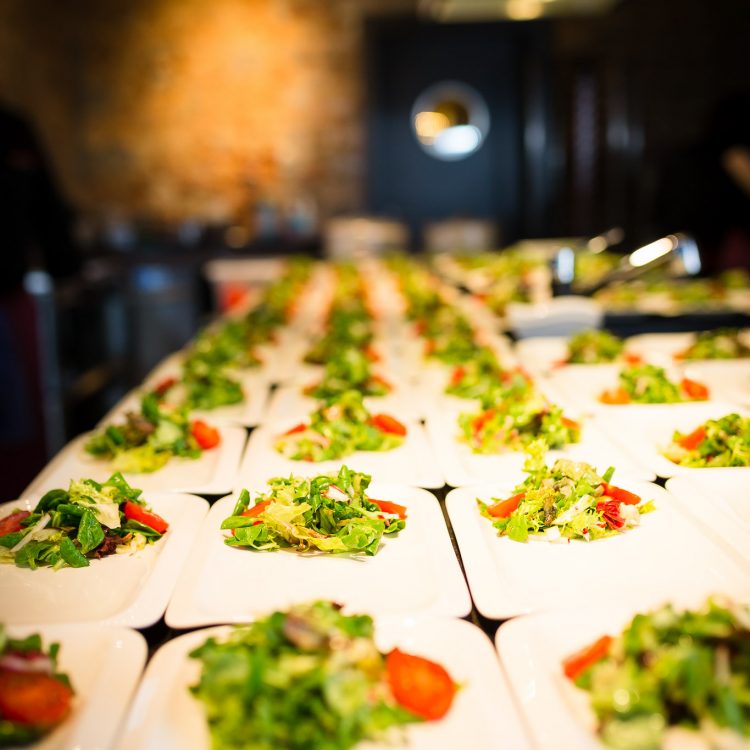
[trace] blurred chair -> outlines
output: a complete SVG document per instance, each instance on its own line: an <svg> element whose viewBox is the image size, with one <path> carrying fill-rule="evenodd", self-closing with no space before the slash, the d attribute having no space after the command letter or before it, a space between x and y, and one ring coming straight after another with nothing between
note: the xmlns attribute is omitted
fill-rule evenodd
<svg viewBox="0 0 750 750"><path fill-rule="evenodd" d="M500 235L498 225L494 222L488 220L474 219L449 219L426 224L424 228L424 246L426 251L431 253L460 252L475 253L499 248Z"/></svg>
<svg viewBox="0 0 750 750"><path fill-rule="evenodd" d="M341 260L363 258L377 256L387 252L407 249L409 240L409 231L406 225L398 221L366 216L338 218L329 220L324 229L324 253L327 258L334 260Z"/></svg>

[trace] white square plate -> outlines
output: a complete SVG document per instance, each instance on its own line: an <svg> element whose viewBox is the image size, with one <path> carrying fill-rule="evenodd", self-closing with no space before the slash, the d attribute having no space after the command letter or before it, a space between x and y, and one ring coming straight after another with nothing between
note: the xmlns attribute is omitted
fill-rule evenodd
<svg viewBox="0 0 750 750"><path fill-rule="evenodd" d="M630 411L628 406L623 412L600 421L601 429L638 463L647 467L659 477L670 477L680 475L699 476L705 474L710 477L714 472L725 471L736 473L750 483L750 468L742 467L722 469L718 468L698 468L684 467L674 463L662 455L661 451L672 442L672 437L675 430L685 433L689 433L709 419L717 419L731 413L748 414L747 410L741 409L735 405L705 403L701 405L693 405L682 409L677 406L654 411L645 415L642 410Z"/></svg>
<svg viewBox="0 0 750 750"><path fill-rule="evenodd" d="M706 535L711 536L715 542L729 549L750 569L750 473L741 471L716 469L700 475L678 476L669 480L666 485L668 490L675 496L681 507L696 522Z"/></svg>
<svg viewBox="0 0 750 750"><path fill-rule="evenodd" d="M678 355L694 342L697 334L696 332L680 332L678 333L663 333L645 334L634 336L629 339L633 346L646 357L654 361L673 362ZM750 329L744 329L741 335L746 344L750 344ZM709 360L713 361L728 361L726 360Z"/></svg>
<svg viewBox="0 0 750 750"><path fill-rule="evenodd" d="M603 391L617 388L619 383L618 374L624 366L617 364L592 365L572 365L552 371L544 379L543 388L548 395L561 404L587 414L600 414L606 417L628 412L639 413L642 418L647 419L660 412L672 412L679 410L699 409L709 403L725 403L731 408L731 394L726 393L724 388L711 389L709 384L709 401L684 402L661 404L635 404L615 405L602 403L598 398ZM667 369L667 376L675 382L682 378L680 366L673 365Z"/></svg>
<svg viewBox="0 0 750 750"><path fill-rule="evenodd" d="M560 337L543 337L524 339L515 344L515 353L522 366L534 374L546 375L559 369L565 369L569 367L597 367L601 365L569 365L563 364L568 354L568 342L570 337L564 336ZM629 338L625 347L627 352L643 356L643 352L636 344L636 338Z"/></svg>
<svg viewBox="0 0 750 750"><path fill-rule="evenodd" d="M500 748L527 750L531 747L489 640L478 628L462 620L422 618L386 618L376 621L376 640L379 648L385 652L397 647L409 653L414 653L442 664L461 687L447 716L440 721L412 724L406 730L404 744L361 743L357 750L445 750L464 747L474 750L496 750ZM119 750L209 750L211 743L202 706L187 689L198 681L201 665L187 655L211 636L220 638L228 633L227 627L192 632L169 642L158 651L150 662L126 724Z"/></svg>
<svg viewBox="0 0 750 750"><path fill-rule="evenodd" d="M54 570L49 568L27 569L4 564L0 578L0 601L13 604L3 607L2 620L13 623L41 622L50 623L97 621L103 623L141 628L154 624L163 614L186 559L208 510L208 502L192 495L149 493L144 496L155 512L169 522L169 529L163 538L134 554L116 554L97 560L91 560L89 567ZM15 508L33 510L41 495L0 505L0 517L5 517Z"/></svg>
<svg viewBox="0 0 750 750"><path fill-rule="evenodd" d="M281 423L293 423L306 421L310 413L320 406L321 401L302 392L303 385L293 385L286 387L278 388L271 398L265 423L271 426ZM365 397L364 402L367 408L373 413L385 412L401 420L408 419L418 419L420 414L412 388L394 378L386 377L393 390L381 397ZM319 378L312 378L304 384L308 385L318 382Z"/></svg>
<svg viewBox="0 0 750 750"><path fill-rule="evenodd" d="M496 634L496 646L510 683L513 694L520 706L536 747L540 750L607 750L607 746L595 734L595 715L590 707L589 696L564 676L562 664L565 659L605 635L617 636L638 611L649 611L656 607L649 607L645 610L625 607L614 607L606 609L583 609L560 611L522 617L503 624ZM693 599L683 602L674 602L678 606L696 606L702 604L703 599Z"/></svg>
<svg viewBox="0 0 750 750"><path fill-rule="evenodd" d="M20 638L36 633L41 634L45 650L54 642L59 643L58 669L69 676L75 693L72 712L62 724L43 739L29 746L33 750L107 750L115 740L146 661L147 647L144 638L137 632L123 628L104 628L97 626L25 626L9 626L8 631L12 637Z"/></svg>
<svg viewBox="0 0 750 750"><path fill-rule="evenodd" d="M515 451L498 454L484 454L474 453L469 445L459 440L458 414L462 411L471 411L476 408L474 402L464 400L462 409L450 408L448 402L444 402L444 408L435 410L427 419L427 431L448 485L455 487L485 482L498 482L509 476L518 475L526 459L525 452ZM553 461L561 456L590 463L603 472L610 466L615 466L619 474L650 480L654 478L654 473L633 458L605 436L595 419L590 418L583 421L580 442L550 451L548 460Z"/></svg>
<svg viewBox="0 0 750 750"><path fill-rule="evenodd" d="M191 417L211 422L235 424L250 427L260 423L264 415L269 389L269 374L273 368L270 364L266 369L229 370L228 375L240 383L246 399L241 403L219 407L209 410L193 410ZM166 378L179 378L181 374L181 366L184 356L181 352L168 357L146 378L143 390L149 390L155 387ZM108 414L99 424L106 424L126 412L139 409L141 395L140 391L134 391ZM264 352L263 356L270 357L269 352ZM165 401L171 400L169 394Z"/></svg>
<svg viewBox="0 0 750 750"><path fill-rule="evenodd" d="M203 452L198 459L172 458L163 468L151 473L128 473L124 475L129 484L144 490L167 492L187 492L199 494L225 494L231 491L235 485L238 466L246 440L246 430L242 427L219 426L221 441L217 447ZM79 436L66 445L46 466L24 492L23 496L40 495L53 488L67 487L71 479L92 478L101 482L106 481L113 473L110 461L97 459L84 452L84 445L91 433Z"/></svg>
<svg viewBox="0 0 750 750"><path fill-rule="evenodd" d="M375 482L367 493L377 499L394 501L407 507L407 526L394 537L384 536L379 552L372 557L324 554L301 554L284 550L264 552L229 547L223 542L230 532L220 530L221 522L231 514L236 498L228 497L217 502L211 509L167 611L166 618L170 627L183 628L218 623L245 622L257 614L313 599L328 599L342 603L351 611L366 611L382 615L413 613L466 616L471 608L471 601L436 498L423 489Z"/></svg>
<svg viewBox="0 0 750 750"><path fill-rule="evenodd" d="M482 614L493 619L503 619L524 613L568 606L572 607L593 602L615 605L619 603L648 606L668 594L725 592L738 598L750 596L750 578L747 570L706 536L700 533L679 509L679 505L664 489L649 483L625 480L616 473L614 483L655 502L656 510L641 517L641 525L616 536L588 542L551 543L541 539L520 543L498 535L490 520L480 516L476 497L488 502L493 498L508 498L521 477L504 485L465 487L450 492L447 498L447 508L460 550L475 605Z"/></svg>
<svg viewBox="0 0 750 750"><path fill-rule="evenodd" d="M234 489L263 487L270 477L294 475L309 476L336 471L343 464L355 470L370 474L374 479L427 488L438 488L444 485L444 475L431 449L422 427L414 422L402 420L407 428L407 435L401 446L389 451L360 451L336 460L317 462L297 461L286 458L272 447L277 437L295 425L295 420L273 426L268 425L255 429L251 435L234 483Z"/></svg>

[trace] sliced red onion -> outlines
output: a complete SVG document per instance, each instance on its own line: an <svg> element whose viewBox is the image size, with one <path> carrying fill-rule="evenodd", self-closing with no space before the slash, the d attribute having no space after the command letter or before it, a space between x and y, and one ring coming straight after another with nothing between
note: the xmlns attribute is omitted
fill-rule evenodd
<svg viewBox="0 0 750 750"><path fill-rule="evenodd" d="M0 668L16 671L43 673L51 674L53 670L53 666L49 657L43 654L35 654L29 658L22 655L10 653L0 656Z"/></svg>

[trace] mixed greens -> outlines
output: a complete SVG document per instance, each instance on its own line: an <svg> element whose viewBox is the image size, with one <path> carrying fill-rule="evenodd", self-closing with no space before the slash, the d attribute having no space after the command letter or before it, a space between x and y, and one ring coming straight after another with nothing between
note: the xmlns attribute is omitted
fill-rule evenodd
<svg viewBox="0 0 750 750"><path fill-rule="evenodd" d="M501 366L495 353L488 347L479 347L473 357L455 367L445 388L445 393L467 399L486 399L490 393L500 386L509 384L515 380L527 382L528 378L521 370L504 370Z"/></svg>
<svg viewBox="0 0 750 750"><path fill-rule="evenodd" d="M347 347L339 351L330 359L326 363L324 373L320 382L305 389L305 393L319 399L333 399L348 390L356 390L364 396L382 396L390 392L391 386L385 379L372 372L372 362L367 353L355 348Z"/></svg>
<svg viewBox="0 0 750 750"><path fill-rule="evenodd" d="M394 449L403 443L406 432L405 426L392 416L385 414L371 414L364 404L362 394L356 391L346 391L337 398L324 403L310 415L309 424L302 423L290 429L276 440L275 449L291 460L321 461L337 459L358 451L385 451Z"/></svg>
<svg viewBox="0 0 750 750"><path fill-rule="evenodd" d="M671 444L664 449L663 454L671 461L682 466L697 468L742 467L750 467L750 418L733 413L717 419L711 419L700 425L688 433L674 432Z"/></svg>
<svg viewBox="0 0 750 750"><path fill-rule="evenodd" d="M750 734L750 607L709 600L702 608L694 611L677 611L669 604L651 613L636 615L618 637L604 636L563 662L565 675L589 694L591 705L597 719L597 731L605 744L618 750L658 750L663 747L735 748L746 747Z"/></svg>
<svg viewBox="0 0 750 750"><path fill-rule="evenodd" d="M550 448L557 448L580 441L580 425L565 416L559 406L552 404L529 383L525 381L511 384L512 392L505 389L492 392L480 410L459 414L458 422L460 429L459 439L467 443L475 453L491 454L522 450L535 440L544 439Z"/></svg>
<svg viewBox="0 0 750 750"><path fill-rule="evenodd" d="M715 330L697 333L693 343L677 355L678 359L690 360L705 359L732 359L750 357L750 348L742 339L740 330L724 328Z"/></svg>
<svg viewBox="0 0 750 750"><path fill-rule="evenodd" d="M269 491L258 496L251 507L249 491L242 490L231 516L223 521L221 528L231 530L231 535L224 542L230 546L251 548L258 550L293 549L299 551L316 551L338 553L376 554L380 546L383 534L395 534L406 526L406 508L395 503L370 499L366 493L372 477L342 466L337 475L320 475L310 479L293 477L269 479Z"/></svg>
<svg viewBox="0 0 750 750"><path fill-rule="evenodd" d="M21 639L10 638L4 626L0 624L0 747L16 747L28 745L41 739L64 721L70 712L74 693L68 676L57 669L59 643L53 643L45 650L40 634L33 634Z"/></svg>
<svg viewBox="0 0 750 750"><path fill-rule="evenodd" d="M490 504L477 499L481 515L492 521L500 536L508 536L512 541L525 542L531 537L539 537L551 541L578 539L588 541L618 534L640 524L640 515L654 510L652 502L643 503L639 496L610 484L614 470L611 466L601 477L590 464L560 458L550 467L545 464L544 457L547 447L542 440L531 445L524 468L527 478L514 489L510 497L506 499L493 498Z"/></svg>
<svg viewBox="0 0 750 750"><path fill-rule="evenodd" d="M117 472L102 484L89 478L71 482L68 490L54 489L46 493L36 505L33 511L16 510L0 520L0 563L14 564L23 568L51 567L57 569L68 566L76 568L89 566L89 561L113 554L134 552L161 538L168 528L167 522L151 511L141 496L141 490L133 488Z"/></svg>
<svg viewBox="0 0 750 750"><path fill-rule="evenodd" d="M657 404L704 400L709 398L708 388L703 384L688 378L682 378L678 384L669 379L664 368L650 364L637 364L622 369L618 376L619 384L617 388L603 391L598 398L603 404L620 405L633 403L644 404Z"/></svg>
<svg viewBox="0 0 750 750"><path fill-rule="evenodd" d="M214 750L346 750L365 740L392 742L403 735L403 728L410 723L441 718L449 711L457 687L446 670L439 664L395 650L384 656L374 642L374 623L369 615L344 615L336 604L320 601L292 607L288 612L275 612L246 626L235 627L225 639L209 638L189 655L201 663L201 676L191 691L204 707Z"/></svg>
<svg viewBox="0 0 750 750"><path fill-rule="evenodd" d="M218 431L199 420L190 421L185 408L168 408L162 404L158 392L149 392L141 399L141 412L128 412L123 423L110 425L92 435L85 443L84 450L95 457L111 461L113 470L122 472L143 473L153 472L161 468L173 457L196 459L200 457L202 452L218 445L220 438Z"/></svg>
<svg viewBox="0 0 750 750"><path fill-rule="evenodd" d="M565 362L569 364L596 364L614 362L620 358L624 349L624 342L608 331L595 329L580 332L570 337L567 343L567 354Z"/></svg>

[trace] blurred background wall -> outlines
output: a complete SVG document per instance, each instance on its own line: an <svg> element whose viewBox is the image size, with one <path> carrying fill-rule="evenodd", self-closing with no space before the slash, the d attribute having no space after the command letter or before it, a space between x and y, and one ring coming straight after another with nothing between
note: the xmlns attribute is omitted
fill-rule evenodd
<svg viewBox="0 0 750 750"><path fill-rule="evenodd" d="M66 196L77 210L97 217L122 216L173 222L188 218L220 223L230 221L261 201L282 205L304 200L322 217L344 212L385 209L364 184L384 156L366 146L374 104L365 71L373 63L388 61L390 39L380 48L367 18L397 15L416 25L435 26L423 13L417 21L417 0L69 0L4 0L0 4L0 102L30 119L38 130ZM543 138L544 158L523 161L510 188L521 196L504 220L513 235L591 233L618 222L637 236L649 234L660 172L671 157L700 137L714 105L729 92L749 88L744 42L750 23L750 4L741 0L622 0L607 14L524 23L483 23L485 37L496 32L499 46L508 39L507 27L545 27L543 45L516 45L511 63L520 84L518 104L508 116L514 118L520 153ZM448 33L441 51L446 61L460 61L466 52L458 32L454 46ZM489 81L495 59L474 60Z"/></svg>
<svg viewBox="0 0 750 750"><path fill-rule="evenodd" d="M327 214L361 207L362 137L361 19L369 4L344 0L82 0L61 3L56 0L4 0L0 5L0 101L32 119L51 155L65 192L78 209L89 212L133 215L173 221L188 217L223 222L259 199L287 201L310 194Z"/></svg>

